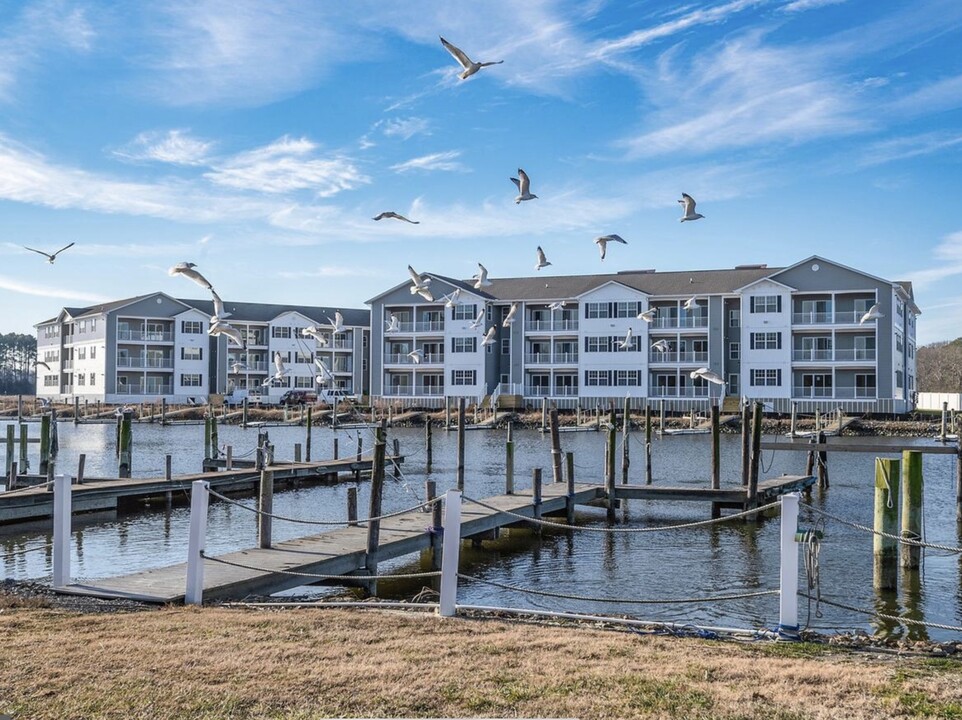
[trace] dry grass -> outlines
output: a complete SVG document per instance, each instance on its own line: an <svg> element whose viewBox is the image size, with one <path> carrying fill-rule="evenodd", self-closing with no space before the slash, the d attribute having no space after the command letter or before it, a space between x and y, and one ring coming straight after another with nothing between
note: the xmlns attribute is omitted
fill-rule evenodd
<svg viewBox="0 0 962 720"><path fill-rule="evenodd" d="M150 613L95 615L40 609L6 609L0 612L0 710L19 718L191 718L432 717L725 718L864 718L897 717L962 718L961 667L954 662L880 659L822 648L734 644L582 629L460 619L442 621L430 615L338 610L256 611L170 608Z"/></svg>

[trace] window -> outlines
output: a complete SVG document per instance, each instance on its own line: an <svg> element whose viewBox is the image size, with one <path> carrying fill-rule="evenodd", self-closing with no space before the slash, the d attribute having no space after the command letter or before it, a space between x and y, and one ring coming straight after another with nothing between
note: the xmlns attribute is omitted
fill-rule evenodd
<svg viewBox="0 0 962 720"><path fill-rule="evenodd" d="M95 373L90 373L89 376L89 385L91 386L95 386L96 382L96 377Z"/></svg>
<svg viewBox="0 0 962 720"><path fill-rule="evenodd" d="M476 385L476 370L452 370L451 380L451 384L455 386L459 386Z"/></svg>
<svg viewBox="0 0 962 720"><path fill-rule="evenodd" d="M96 331L97 323L97 319L93 317L90 321L90 328L91 332Z"/></svg>
<svg viewBox="0 0 962 720"><path fill-rule="evenodd" d="M87 321L85 320L81 320L79 324L79 328L78 332L83 333L85 333L87 329Z"/></svg>
<svg viewBox="0 0 962 720"><path fill-rule="evenodd" d="M477 305L472 303L473 304L456 304L452 310L452 319L457 320L472 320L476 317L477 311Z"/></svg>
<svg viewBox="0 0 962 720"><path fill-rule="evenodd" d="M311 364L313 361L313 355L309 353L306 354L299 351L295 352L294 361L296 363L307 364Z"/></svg>
<svg viewBox="0 0 962 720"><path fill-rule="evenodd" d="M915 354L915 348L913 344L911 343L907 343L907 354L909 358L914 358Z"/></svg>
<svg viewBox="0 0 962 720"><path fill-rule="evenodd" d="M770 296L752 296L750 299L750 313L774 313L781 312L781 296L772 295Z"/></svg>
<svg viewBox="0 0 962 720"><path fill-rule="evenodd" d="M895 334L895 340L896 352L903 352L903 337L901 333L897 332Z"/></svg>
<svg viewBox="0 0 962 720"><path fill-rule="evenodd" d="M501 344L501 352L504 356L510 354L510 336L502 337Z"/></svg>
<svg viewBox="0 0 962 720"><path fill-rule="evenodd" d="M610 384L608 371L602 370L587 370L585 373L585 386L607 386Z"/></svg>
<svg viewBox="0 0 962 720"><path fill-rule="evenodd" d="M300 389L312 389L314 382L314 378L310 376L296 376L294 380L294 387Z"/></svg>
<svg viewBox="0 0 962 720"><path fill-rule="evenodd" d="M79 386L83 386L85 385L86 375L80 372L77 376L77 385Z"/></svg>
<svg viewBox="0 0 962 720"><path fill-rule="evenodd" d="M728 321L729 327L740 327L740 309L730 309L728 312Z"/></svg>
<svg viewBox="0 0 962 720"><path fill-rule="evenodd" d="M610 338L606 336L602 337L592 336L587 336L585 339L585 352L610 352Z"/></svg>
<svg viewBox="0 0 962 720"><path fill-rule="evenodd" d="M751 374L751 386L781 386L781 369L752 369Z"/></svg>
<svg viewBox="0 0 962 720"><path fill-rule="evenodd" d="M585 304L585 318L590 319L608 318L611 317L610 310L610 306L608 302L602 303L595 302L593 303L590 302Z"/></svg>
<svg viewBox="0 0 962 720"><path fill-rule="evenodd" d="M903 378L903 370L895 370L895 384L896 388L903 388L904 383Z"/></svg>
<svg viewBox="0 0 962 720"><path fill-rule="evenodd" d="M185 334L200 334L203 332L201 321L191 320L184 320L181 324L181 332Z"/></svg>
<svg viewBox="0 0 962 720"><path fill-rule="evenodd" d="M636 370L615 370L615 386L635 386L640 385L640 371Z"/></svg>
<svg viewBox="0 0 962 720"><path fill-rule="evenodd" d="M781 338L781 333L777 332L762 332L760 333L751 333L750 337L751 349L756 350L774 350L781 349L782 345Z"/></svg>
<svg viewBox="0 0 962 720"><path fill-rule="evenodd" d="M45 351L44 356L44 361L49 363L50 362L55 362L59 361L59 351Z"/></svg>
<svg viewBox="0 0 962 720"><path fill-rule="evenodd" d="M44 387L59 387L58 377L57 375L44 375Z"/></svg>
<svg viewBox="0 0 962 720"><path fill-rule="evenodd" d="M288 339L291 338L291 328L286 326L282 327L276 326L272 328L272 338Z"/></svg>
<svg viewBox="0 0 962 720"><path fill-rule="evenodd" d="M81 347L77 349L77 359L80 360L85 360L86 358L86 349L85 347Z"/></svg>
<svg viewBox="0 0 962 720"><path fill-rule="evenodd" d="M729 360L739 360L740 342L729 342Z"/></svg>
<svg viewBox="0 0 962 720"><path fill-rule="evenodd" d="M198 361L203 359L202 348L198 347L181 347L181 360L194 360Z"/></svg>
<svg viewBox="0 0 962 720"><path fill-rule="evenodd" d="M202 378L201 374L182 374L180 378L180 384L184 387L201 387L202 382Z"/></svg>
<svg viewBox="0 0 962 720"><path fill-rule="evenodd" d="M477 337L452 337L452 352L457 353L471 353L476 352L477 346Z"/></svg>
<svg viewBox="0 0 962 720"><path fill-rule="evenodd" d="M728 374L728 385L727 392L733 395L738 394L739 390L739 374L735 373Z"/></svg>
<svg viewBox="0 0 962 720"><path fill-rule="evenodd" d="M503 384L507 384L510 382L510 378L509 374L503 372L500 376L500 383Z"/></svg>
<svg viewBox="0 0 962 720"><path fill-rule="evenodd" d="M96 346L90 346L89 351L90 349L90 351L89 355L90 359L96 359Z"/></svg>
<svg viewBox="0 0 962 720"><path fill-rule="evenodd" d="M635 318L639 312L639 303L634 301L630 302L614 302L614 317L619 318Z"/></svg>

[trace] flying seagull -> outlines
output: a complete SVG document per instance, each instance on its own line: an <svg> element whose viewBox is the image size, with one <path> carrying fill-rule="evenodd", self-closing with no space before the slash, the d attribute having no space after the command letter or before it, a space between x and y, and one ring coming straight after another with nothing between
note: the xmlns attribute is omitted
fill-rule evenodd
<svg viewBox="0 0 962 720"><path fill-rule="evenodd" d="M534 269L539 270L543 268L552 264L551 262L547 261L545 254L539 245L537 248L537 263Z"/></svg>
<svg viewBox="0 0 962 720"><path fill-rule="evenodd" d="M394 219L412 224L420 224L420 221L413 221L398 213L391 211L386 211L380 213L372 219L375 221L379 221L386 218Z"/></svg>
<svg viewBox="0 0 962 720"><path fill-rule="evenodd" d="M560 310L564 308L566 304L566 301L557 301L550 304L548 307L549 310Z"/></svg>
<svg viewBox="0 0 962 720"><path fill-rule="evenodd" d="M246 349L246 344L240 331L226 322L218 321L210 324L208 332L209 336L214 337L222 335L233 341L237 345L243 349Z"/></svg>
<svg viewBox="0 0 962 720"><path fill-rule="evenodd" d="M214 312L210 319L210 324L215 324L224 320L232 315L232 313L225 311L224 305L218 294L213 289L211 290Z"/></svg>
<svg viewBox="0 0 962 720"><path fill-rule="evenodd" d="M51 369L48 363L44 361L38 360L36 361L35 362L35 367L43 367L47 370L50 371Z"/></svg>
<svg viewBox="0 0 962 720"><path fill-rule="evenodd" d="M615 242L623 244L627 244L626 240L616 234L612 234L604 236L598 237L594 241L599 247L601 260L603 261L606 256L606 247L609 242Z"/></svg>
<svg viewBox="0 0 962 720"><path fill-rule="evenodd" d="M492 285L488 278L488 270L480 263L478 263L479 272L472 278L476 280L474 287L476 289Z"/></svg>
<svg viewBox="0 0 962 720"><path fill-rule="evenodd" d="M301 336L310 337L314 338L319 345L324 346L328 345L328 338L324 335L322 333L320 329L314 325L310 325L301 330Z"/></svg>
<svg viewBox="0 0 962 720"><path fill-rule="evenodd" d="M445 302L445 307L450 308L455 307L458 303L461 292L461 288L456 288L453 292L448 295L443 296L442 298Z"/></svg>
<svg viewBox="0 0 962 720"><path fill-rule="evenodd" d="M238 373L243 370L247 370L248 368L247 364L243 362L239 361L235 361L235 362L231 364L230 368L232 373Z"/></svg>
<svg viewBox="0 0 962 720"><path fill-rule="evenodd" d="M479 329L483 327L486 310L482 307L475 319L470 323L470 329Z"/></svg>
<svg viewBox="0 0 962 720"><path fill-rule="evenodd" d="M496 326L492 325L488 330L485 335L481 343L482 346L492 345L496 342L495 338L496 332Z"/></svg>
<svg viewBox="0 0 962 720"><path fill-rule="evenodd" d="M637 315L637 319L641 319L648 323L652 323L657 313L657 308L655 307L643 312L641 312Z"/></svg>
<svg viewBox="0 0 962 720"><path fill-rule="evenodd" d="M632 335L633 333L631 328L629 328L625 337L624 340L619 343L619 348L623 350L628 350L631 344Z"/></svg>
<svg viewBox="0 0 962 720"><path fill-rule="evenodd" d="M690 311L698 308L700 305L697 300L697 296L693 296L684 302L683 309L687 311Z"/></svg>
<svg viewBox="0 0 962 720"><path fill-rule="evenodd" d="M683 205L684 215L680 218L680 222L689 221L693 221L698 219L705 218L702 214L695 212L696 202L691 196L686 193L682 193L682 199L678 200L679 203Z"/></svg>
<svg viewBox="0 0 962 720"><path fill-rule="evenodd" d="M511 326L514 321L514 317L517 311L519 306L519 302L515 302L510 306L509 310L502 323L502 327L507 328Z"/></svg>
<svg viewBox="0 0 962 720"><path fill-rule="evenodd" d="M211 283L199 272L193 269L197 265L189 262L182 262L168 269L169 276L181 275L193 281L205 289L213 291Z"/></svg>
<svg viewBox="0 0 962 720"><path fill-rule="evenodd" d="M266 379L262 384L264 387L268 386L275 380L279 381L284 379L291 371L287 368L280 352L275 351L274 358L274 362L276 370L274 374Z"/></svg>
<svg viewBox="0 0 962 720"><path fill-rule="evenodd" d="M327 318L332 327L334 334L340 333L345 331L343 315L339 310L335 310L335 316L333 320L329 317Z"/></svg>
<svg viewBox="0 0 962 720"><path fill-rule="evenodd" d="M385 329L385 333L392 333L400 331L400 322L395 314L391 313L387 325Z"/></svg>
<svg viewBox="0 0 962 720"><path fill-rule="evenodd" d="M711 383L722 385L727 384L722 377L710 369L704 367L695 370L690 373L691 379L701 378Z"/></svg>
<svg viewBox="0 0 962 720"><path fill-rule="evenodd" d="M51 254L47 253L43 251L23 246L25 250L26 249L44 256L47 258L48 263L53 264L60 253L73 246L76 243L72 242L71 243L57 251Z"/></svg>
<svg viewBox="0 0 962 720"><path fill-rule="evenodd" d="M406 355L410 357L415 364L419 364L422 362L424 355L422 349L416 349Z"/></svg>
<svg viewBox="0 0 962 720"><path fill-rule="evenodd" d="M315 378L316 383L320 385L324 385L334 379L333 374L324 362L316 358L315 357L314 362L320 372Z"/></svg>
<svg viewBox="0 0 962 720"><path fill-rule="evenodd" d="M880 304L876 303L862 316L859 322L860 325L872 320L875 320L885 316L879 311Z"/></svg>
<svg viewBox="0 0 962 720"><path fill-rule="evenodd" d="M516 204L520 204L520 202L538 198L538 196L530 193L530 180L527 174L520 168L518 168L518 178L509 178L516 186L518 188L519 194L515 199Z"/></svg>
<svg viewBox="0 0 962 720"><path fill-rule="evenodd" d="M670 351L670 346L667 340L661 339L651 345L651 348L657 350L662 353L666 353Z"/></svg>
<svg viewBox="0 0 962 720"><path fill-rule="evenodd" d="M459 79L464 80L478 72L481 68L489 66L503 63L503 60L491 62L474 62L461 50L447 41L442 37L439 36L441 43L448 52L453 56L463 69L463 72L459 74Z"/></svg>

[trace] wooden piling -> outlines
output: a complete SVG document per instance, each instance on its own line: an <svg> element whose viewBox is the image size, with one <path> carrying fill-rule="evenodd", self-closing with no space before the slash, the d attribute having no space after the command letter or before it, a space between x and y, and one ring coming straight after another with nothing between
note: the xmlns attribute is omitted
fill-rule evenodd
<svg viewBox="0 0 962 720"><path fill-rule="evenodd" d="M211 444L210 421L210 416L205 414L204 421L204 459L211 459Z"/></svg>
<svg viewBox="0 0 962 720"><path fill-rule="evenodd" d="M816 434L821 428L821 417L819 408L815 408L815 426L814 430Z"/></svg>
<svg viewBox="0 0 962 720"><path fill-rule="evenodd" d="M513 423L509 422L507 430L507 437L505 445L505 493L509 495L514 494L514 452L513 429Z"/></svg>
<svg viewBox="0 0 962 720"><path fill-rule="evenodd" d="M828 455L826 450L818 451L817 460L817 469L818 485L820 489L827 489L830 484L828 468ZM819 431L817 438L818 445L825 445L827 442L827 437L824 431Z"/></svg>
<svg viewBox="0 0 962 720"><path fill-rule="evenodd" d="M233 445L226 445L225 462L225 470L233 470Z"/></svg>
<svg viewBox="0 0 962 720"><path fill-rule="evenodd" d="M566 491L566 519L569 524L573 524L575 508L574 499L575 474L574 461L574 453L569 451L565 454L566 466L566 480L567 484Z"/></svg>
<svg viewBox="0 0 962 720"><path fill-rule="evenodd" d="M956 514L957 522L962 523L962 442L960 442L956 460Z"/></svg>
<svg viewBox="0 0 962 720"><path fill-rule="evenodd" d="M333 437L333 459L339 459L339 441L337 437Z"/></svg>
<svg viewBox="0 0 962 720"><path fill-rule="evenodd" d="M922 453L915 451L902 451L901 512L901 535L903 539L921 540L923 531L922 518L923 484ZM900 544L901 567L907 569L917 569L920 565L921 547L907 544Z"/></svg>
<svg viewBox="0 0 962 720"><path fill-rule="evenodd" d="M630 398L626 397L624 402L622 430L622 461L621 465L622 475L622 484L628 484L629 477L630 457L629 437L630 423Z"/></svg>
<svg viewBox="0 0 962 720"><path fill-rule="evenodd" d="M48 466L50 459L50 435L51 419L49 414L45 414L41 417L40 432L40 453L39 466L38 470L41 475L46 475Z"/></svg>
<svg viewBox="0 0 962 720"><path fill-rule="evenodd" d="M548 404L547 397L542 397L541 418L541 431L543 432L547 431L548 427Z"/></svg>
<svg viewBox="0 0 962 720"><path fill-rule="evenodd" d="M78 467L76 479L76 483L79 485L82 485L84 481L85 469L85 465L86 455L83 453L79 455L78 462Z"/></svg>
<svg viewBox="0 0 962 720"><path fill-rule="evenodd" d="M874 530L897 537L899 530L898 526L899 518L898 508L899 502L900 460L876 458L875 470ZM876 590L891 590L897 587L898 542L896 539L875 534L873 541L873 583Z"/></svg>
<svg viewBox="0 0 962 720"><path fill-rule="evenodd" d="M532 493L533 515L535 519L541 519L542 515L542 468L534 468L532 472ZM536 531L540 534L542 526L539 524L535 526Z"/></svg>
<svg viewBox="0 0 962 720"><path fill-rule="evenodd" d="M666 419L665 408L665 400L660 398L659 403L659 437L664 435Z"/></svg>
<svg viewBox="0 0 962 720"><path fill-rule="evenodd" d="M248 398L244 397L242 403L242 428L247 428L248 422L248 410L249 406L248 402Z"/></svg>
<svg viewBox="0 0 962 720"><path fill-rule="evenodd" d="M210 420L210 435L212 458L215 459L219 458L220 453L219 446L218 421L216 417L212 412Z"/></svg>
<svg viewBox="0 0 962 720"><path fill-rule="evenodd" d="M17 395L17 421L18 423L22 422L23 416L23 402L22 395Z"/></svg>
<svg viewBox="0 0 962 720"><path fill-rule="evenodd" d="M119 477L124 478L130 478L132 469L132 412L124 412L121 417L120 434L120 442Z"/></svg>
<svg viewBox="0 0 962 720"><path fill-rule="evenodd" d="M646 484L652 484L652 415L650 406L646 401L645 412L645 474Z"/></svg>
<svg viewBox="0 0 962 720"><path fill-rule="evenodd" d="M718 404L712 404L710 409L711 413L711 485L712 489L720 489L721 460L720 453L720 410Z"/></svg>
<svg viewBox="0 0 962 720"><path fill-rule="evenodd" d="M5 467L4 471L5 477L9 476L11 464L14 462L15 450L15 426L12 424L6 426L5 460Z"/></svg>
<svg viewBox="0 0 962 720"><path fill-rule="evenodd" d="M392 439L392 473L395 478L399 477L401 473L399 464L398 463L398 459L400 456L400 452L399 439L396 437Z"/></svg>
<svg viewBox="0 0 962 720"><path fill-rule="evenodd" d="M795 437L797 433L797 402L792 400L791 405L790 432L791 437Z"/></svg>
<svg viewBox="0 0 962 720"><path fill-rule="evenodd" d="M273 497L273 472L268 470L262 470L260 474L260 480L258 500L258 531L259 547L263 549L271 549L272 541L272 527Z"/></svg>
<svg viewBox="0 0 962 720"><path fill-rule="evenodd" d="M809 450L807 453L806 469L805 474L810 477L815 475L815 469L817 456L815 450ZM813 433L810 437L809 444L813 446L817 444L817 435Z"/></svg>
<svg viewBox="0 0 962 720"><path fill-rule="evenodd" d="M50 422L51 426L50 431L50 456L52 459L56 458L59 452L59 427L56 408L52 408L50 412Z"/></svg>
<svg viewBox="0 0 962 720"><path fill-rule="evenodd" d="M161 398L161 425L166 426L168 421L167 420L167 402L166 398Z"/></svg>
<svg viewBox="0 0 962 720"><path fill-rule="evenodd" d="M457 468L456 472L457 484L457 488L460 492L464 490L465 456L465 400L462 396L458 401L457 451Z"/></svg>
<svg viewBox="0 0 962 720"><path fill-rule="evenodd" d="M743 486L747 488L749 481L750 451L750 413L748 403L743 403L741 409L741 433L740 437L741 451L741 481Z"/></svg>
<svg viewBox="0 0 962 720"><path fill-rule="evenodd" d="M29 469L28 446L28 426L24 423L19 424L19 467L21 473L27 473Z"/></svg>
<svg viewBox="0 0 962 720"><path fill-rule="evenodd" d="M442 523L442 503L435 502L431 505L432 519L430 537L430 548L431 564L432 570L440 569L442 552L442 539L441 535ZM437 495L436 488L436 481L432 480L426 480L425 487L426 501L429 502L436 499Z"/></svg>
<svg viewBox="0 0 962 720"><path fill-rule="evenodd" d="M17 487L18 463L13 461L10 465L7 476L6 489L8 491L16 489Z"/></svg>
<svg viewBox="0 0 962 720"><path fill-rule="evenodd" d="M615 464L616 442L616 429L613 424L610 424L607 432L605 486L607 501L607 516L609 521L613 522L615 518L616 501L615 496Z"/></svg>
<svg viewBox="0 0 962 720"><path fill-rule="evenodd" d="M312 450L312 426L313 422L312 413L313 407L308 405L306 412L306 427L305 450L305 458L306 462L311 462Z"/></svg>
<svg viewBox="0 0 962 720"><path fill-rule="evenodd" d="M940 436L940 441L944 444L947 440L947 428L948 406L948 402L943 400L941 413Z"/></svg>
<svg viewBox="0 0 962 720"><path fill-rule="evenodd" d="M75 396L73 400L73 422L75 425L79 424L80 417L79 406L79 397Z"/></svg>
<svg viewBox="0 0 962 720"><path fill-rule="evenodd" d="M385 476L385 463L386 445L382 434L375 443L372 466L370 499L367 526L367 554L366 567L369 574L376 575L378 566L377 553L379 542L380 520L378 519L382 512L383 489ZM372 594L376 594L376 581L370 581L369 589Z"/></svg>
<svg viewBox="0 0 962 720"><path fill-rule="evenodd" d="M757 491L759 475L760 449L762 430L762 404L759 402L754 402L753 409L751 435L751 447L749 473L749 480L747 494L747 503L750 508L754 508L757 504Z"/></svg>
<svg viewBox="0 0 962 720"><path fill-rule="evenodd" d="M552 407L549 416L550 426L552 465L553 473L553 483L559 483L563 482L562 469L562 452L560 442L559 419L557 407Z"/></svg>
<svg viewBox="0 0 962 720"><path fill-rule="evenodd" d="M358 526L358 502L357 487L349 487L347 490L347 510L348 526Z"/></svg>
<svg viewBox="0 0 962 720"><path fill-rule="evenodd" d="M426 472L431 472L433 463L433 447L432 424L429 417L425 424L425 435L426 457Z"/></svg>
<svg viewBox="0 0 962 720"><path fill-rule="evenodd" d="M449 430L451 426L451 417L450 400L446 398L445 401L445 430Z"/></svg>
<svg viewBox="0 0 962 720"><path fill-rule="evenodd" d="M165 457L165 480L170 481L172 478L172 455L168 454Z"/></svg>
<svg viewBox="0 0 962 720"><path fill-rule="evenodd" d="M294 443L294 462L299 464L302 460L302 445L299 443Z"/></svg>

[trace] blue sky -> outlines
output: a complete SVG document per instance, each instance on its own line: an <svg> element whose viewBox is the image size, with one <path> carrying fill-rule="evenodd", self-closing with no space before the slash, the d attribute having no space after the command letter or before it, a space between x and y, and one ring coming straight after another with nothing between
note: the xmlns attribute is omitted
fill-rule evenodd
<svg viewBox="0 0 962 720"><path fill-rule="evenodd" d="M179 261L194 261L226 299L363 307L363 301L406 278L405 267L468 278L481 260L495 277L533 274L536 246L542 245L556 273L713 268L756 262L783 266L816 253L889 279L912 279L922 311L920 343L962 336L962 51L962 4L956 0L881 2L873 0L719 0L689 3L517 0L334 3L213 1L120 4L61 0L19 3L0 0L0 331L26 331L61 308L157 290L198 298L202 289L165 271ZM478 60L505 60L462 82L439 34ZM705 220L680 224L677 200L683 190L696 197ZM510 177L521 166L539 199L516 205ZM601 262L592 238L610 232L628 239ZM20 246L51 250L76 242L53 266ZM422 224L370 220L383 209L404 213Z"/></svg>

